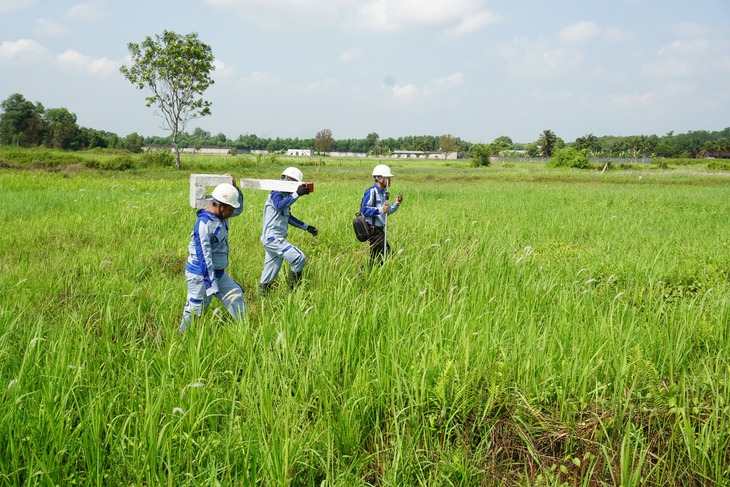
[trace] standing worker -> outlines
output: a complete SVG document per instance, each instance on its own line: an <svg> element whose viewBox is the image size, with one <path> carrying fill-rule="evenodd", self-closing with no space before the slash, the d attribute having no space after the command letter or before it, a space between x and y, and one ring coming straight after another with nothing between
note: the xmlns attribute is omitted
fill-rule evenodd
<svg viewBox="0 0 730 487"><path fill-rule="evenodd" d="M365 218L370 228L370 236L368 240L370 247L370 264L383 263L386 253L390 251L390 246L387 241L387 216L397 211L403 199L403 194L397 195L392 205L388 203L390 182L393 176L389 167L381 164L374 168L372 174L374 184L365 191L362 199L360 212Z"/></svg>
<svg viewBox="0 0 730 487"><path fill-rule="evenodd" d="M227 274L229 249L228 240L228 218L237 216L243 212L243 197L233 178L233 184L223 183L216 186L212 192L213 204L196 212L197 220L190 235L189 255L185 269L188 292L182 320L178 331L183 332L190 324L192 316L200 317L215 296L223 303L233 318L240 319L246 311L242 287Z"/></svg>
<svg viewBox="0 0 730 487"><path fill-rule="evenodd" d="M300 196L309 194L311 190L306 184L300 184L295 191L291 193L274 190L270 194L264 206L263 219L263 228L261 240L265 250L264 266L259 285L258 290L261 295L267 294L280 270L284 260L290 264L289 287L293 290L301 280L306 258L303 252L286 240L289 225L307 231L313 236L318 236L318 230L314 226L306 224L292 215L290 209ZM303 174L298 168L288 167L281 173L281 180L302 182Z"/></svg>

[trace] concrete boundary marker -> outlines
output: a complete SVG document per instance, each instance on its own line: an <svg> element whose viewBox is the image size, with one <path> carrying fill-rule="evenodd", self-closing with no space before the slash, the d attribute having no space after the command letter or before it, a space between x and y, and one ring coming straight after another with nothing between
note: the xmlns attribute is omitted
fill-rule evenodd
<svg viewBox="0 0 730 487"><path fill-rule="evenodd" d="M205 208L211 204L212 200L208 188L212 188L222 183L226 183L233 184L233 176L210 174L191 174L190 179L189 202L191 207L198 209Z"/></svg>

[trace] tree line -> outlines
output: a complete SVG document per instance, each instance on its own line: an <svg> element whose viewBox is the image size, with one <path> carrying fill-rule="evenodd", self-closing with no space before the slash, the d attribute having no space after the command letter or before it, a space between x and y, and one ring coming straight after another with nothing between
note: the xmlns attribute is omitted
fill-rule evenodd
<svg viewBox="0 0 730 487"><path fill-rule="evenodd" d="M324 129L311 138L274 138L260 137L254 134L242 134L231 140L224 133L213 134L200 128L177 134L177 144L181 147L199 148L205 146L227 147L242 150L265 150L271 152L284 152L289 149L310 149L317 152L347 152L388 155L398 150L458 152L464 154L475 152L512 156L550 157L553 151L566 147L573 147L593 157L623 157L627 158L656 157L675 158L730 157L730 126L720 131L692 131L682 134L619 136L597 136L589 133L568 144L551 130L544 130L534 142L516 143L508 136L501 136L486 144L475 144L452 135L424 135L381 138L375 131L360 139L352 138L335 139L330 129ZM106 149L120 149L140 153L144 146L173 144L172 136L144 136L134 133L122 137L111 132L79 126L76 115L65 108L46 108L40 103L30 101L16 92L0 103L0 144L24 147L48 147L67 150Z"/></svg>
<svg viewBox="0 0 730 487"><path fill-rule="evenodd" d="M76 115L65 108L46 108L39 102L33 103L20 94L16 92L0 103L0 145L11 145L21 147L37 147L41 146L67 150L81 150L97 148L108 148L123 149L140 153L145 142L143 137L135 133L122 137L110 132L78 126Z"/></svg>

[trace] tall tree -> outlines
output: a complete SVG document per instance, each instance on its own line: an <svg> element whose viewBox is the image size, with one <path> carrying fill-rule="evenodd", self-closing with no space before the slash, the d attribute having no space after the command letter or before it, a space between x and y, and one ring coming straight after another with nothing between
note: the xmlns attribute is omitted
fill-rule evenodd
<svg viewBox="0 0 730 487"><path fill-rule="evenodd" d="M23 95L16 93L11 95L0 104L2 111L0 115L0 144L23 146L37 145L41 143L42 121L42 116L44 109L40 103L34 104L30 101L26 100Z"/></svg>
<svg viewBox="0 0 730 487"><path fill-rule="evenodd" d="M439 150L445 153L457 152L458 147L457 142L455 138L450 134L446 134L439 137L439 141L438 142L439 146Z"/></svg>
<svg viewBox="0 0 730 487"><path fill-rule="evenodd" d="M380 140L379 136L376 132L372 132L367 135L365 144L362 151L367 152L373 151L377 147Z"/></svg>
<svg viewBox="0 0 730 487"><path fill-rule="evenodd" d="M513 149L514 144L512 139L508 136L501 136L496 138L492 143L493 148L495 148L497 152L509 150Z"/></svg>
<svg viewBox="0 0 730 487"><path fill-rule="evenodd" d="M598 138L594 134L590 133L576 139L575 143L575 147L579 150L584 150L591 153L595 154L600 152L600 144Z"/></svg>
<svg viewBox="0 0 730 487"><path fill-rule="evenodd" d="M79 130L77 123L77 118L75 114L70 112L65 108L52 108L45 111L45 118L48 125L48 143L52 148L67 149L72 148L73 143L77 141ZM77 149L81 147L73 147Z"/></svg>
<svg viewBox="0 0 730 487"><path fill-rule="evenodd" d="M197 33L191 33L184 36L165 30L161 35L157 34L153 40L149 35L141 44L133 43L127 44L132 58L132 65L120 67L121 73L139 89L149 88L153 95L147 97L147 106L155 106L155 114L163 119L163 129L171 131L172 141L176 156L176 167L180 169L180 156L177 142L179 133L183 131L190 120L211 114L211 103L202 98L203 92L214 83L210 73L215 69L212 48L198 39Z"/></svg>
<svg viewBox="0 0 730 487"><path fill-rule="evenodd" d="M550 130L544 130L539 139L538 143L540 147L540 152L543 157L550 157L557 141L557 136Z"/></svg>
<svg viewBox="0 0 730 487"><path fill-rule="evenodd" d="M315 140L315 151L320 152L330 152L332 149L334 141L333 140L332 131L329 129L324 129L316 133Z"/></svg>
<svg viewBox="0 0 730 487"><path fill-rule="evenodd" d="M490 158L493 154L493 147L488 144L474 144L470 149L469 153L472 158L472 165L476 167L481 167L479 166L488 167L491 162Z"/></svg>

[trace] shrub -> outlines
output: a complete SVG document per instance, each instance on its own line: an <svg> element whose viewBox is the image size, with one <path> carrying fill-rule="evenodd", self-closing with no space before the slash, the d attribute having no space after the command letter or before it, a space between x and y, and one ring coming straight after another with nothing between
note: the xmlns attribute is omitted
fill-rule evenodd
<svg viewBox="0 0 730 487"><path fill-rule="evenodd" d="M571 147L565 147L567 148L558 149L554 151L553 155L548 162L546 166L553 167L568 167L585 169L591 167L585 152Z"/></svg>
<svg viewBox="0 0 730 487"><path fill-rule="evenodd" d="M491 164L490 157L493 153L492 149L489 145L483 144L475 144L470 148L469 154L472 158L472 166L477 167L487 167Z"/></svg>
<svg viewBox="0 0 730 487"><path fill-rule="evenodd" d="M708 162L707 168L711 170L719 170L726 171L730 170L730 162L713 161L709 163Z"/></svg>
<svg viewBox="0 0 730 487"><path fill-rule="evenodd" d="M115 170L122 171L131 169L135 167L135 163L133 159L130 155L120 155L107 159L103 159L99 162L98 167L105 170Z"/></svg>
<svg viewBox="0 0 730 487"><path fill-rule="evenodd" d="M167 150L152 150L142 154L142 162L145 166L156 167L172 167L175 163L175 157L171 151Z"/></svg>

